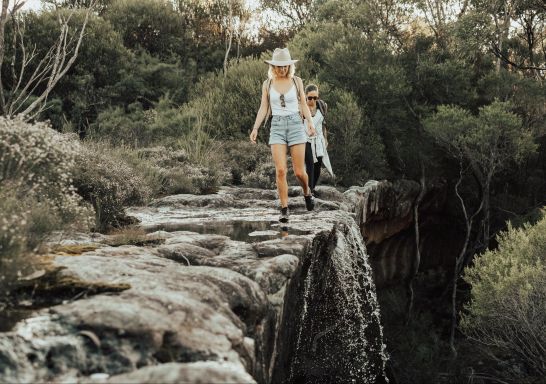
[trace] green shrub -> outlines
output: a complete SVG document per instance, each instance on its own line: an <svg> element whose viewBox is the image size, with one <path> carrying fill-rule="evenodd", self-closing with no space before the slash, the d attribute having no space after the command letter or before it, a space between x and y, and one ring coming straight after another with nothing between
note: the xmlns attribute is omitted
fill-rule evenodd
<svg viewBox="0 0 546 384"><path fill-rule="evenodd" d="M237 185L243 184L242 178L246 175L254 171L263 164L271 161L271 153L269 147L263 143L254 144L247 140L245 141L229 141L225 143L223 152L225 158L224 163L231 173L231 183Z"/></svg>
<svg viewBox="0 0 546 384"><path fill-rule="evenodd" d="M19 196L27 196L38 203L46 205L55 211L67 225L83 220L87 220L88 208L82 204L82 199L76 192L72 184L73 171L80 148L78 139L72 136L58 133L44 123L30 124L17 120L8 120L0 117L0 184Z"/></svg>
<svg viewBox="0 0 546 384"><path fill-rule="evenodd" d="M7 295L18 279L31 273L33 262L33 253L47 232L63 228L56 210L48 210L47 203L37 201L30 196L20 195L13 189L3 184L0 190L0 301ZM38 220L39 225L34 225L34 220Z"/></svg>
<svg viewBox="0 0 546 384"><path fill-rule="evenodd" d="M78 151L78 144L74 137L58 133L42 123L31 125L18 120L8 120L0 117L0 183L9 182L22 192L24 192L52 200L58 205L59 209L64 210L68 213L77 207L79 201L71 186L71 174Z"/></svg>
<svg viewBox="0 0 546 384"><path fill-rule="evenodd" d="M25 263L20 260L29 254L40 251L40 247L47 235L56 230L79 229L88 230L90 223L89 219L90 209L87 210L88 217L82 215L76 220L66 222L66 215L61 212L52 200L38 198L33 194L23 192L4 182L0 191L0 264L4 264L0 271L7 271L7 265L13 263L14 267L25 269Z"/></svg>
<svg viewBox="0 0 546 384"><path fill-rule="evenodd" d="M462 330L491 356L504 365L503 374L506 378L516 379L520 382L538 382L546 376L546 363L544 349L546 345L546 242L546 216L533 226L529 225L516 229L510 225L507 231L498 236L499 247L495 250L489 250L476 259L474 266L467 269L465 278L472 286L472 302L466 307L467 312L463 317L461 324Z"/></svg>
<svg viewBox="0 0 546 384"><path fill-rule="evenodd" d="M78 141L72 137L58 133L45 124L28 124L18 120L8 120L0 117L0 275L0 285L7 288L31 267L31 254L37 251L43 240L51 231L72 228L87 229L90 223L90 210L76 193L72 185L72 174L79 148Z"/></svg>
<svg viewBox="0 0 546 384"><path fill-rule="evenodd" d="M118 156L125 158L142 176L146 182L152 189L152 196L155 197L183 193L198 193L186 169L187 165L188 157L185 151L180 149L176 150L161 146L142 148L135 151L127 148L123 149L118 149Z"/></svg>
<svg viewBox="0 0 546 384"><path fill-rule="evenodd" d="M227 173L216 166L209 168L193 165L190 163L183 163L177 166L165 167L146 162L137 167L142 173L147 182L155 182L154 186L154 197L167 195L187 193L190 194L208 194L216 192L220 186L223 184L227 177Z"/></svg>
<svg viewBox="0 0 546 384"><path fill-rule="evenodd" d="M217 192L220 185L222 185L227 178L228 174L218 166L209 167L193 166L189 165L186 169L190 178L192 185L195 189L194 193L201 194L208 194Z"/></svg>
<svg viewBox="0 0 546 384"><path fill-rule="evenodd" d="M385 158L384 147L378 134L373 129L369 122L364 116L360 107L352 94L341 90L328 91L328 87L324 87L321 93L329 101L328 121L328 151L333 170L340 183L346 186L364 184L369 178L378 179L385 177L387 170L387 163Z"/></svg>
<svg viewBox="0 0 546 384"><path fill-rule="evenodd" d="M153 163L163 167L176 166L188 160L188 156L186 152L182 149L178 150L169 149L164 146L156 146L154 147L148 147L137 149L135 153L138 159L149 160L153 161Z"/></svg>
<svg viewBox="0 0 546 384"><path fill-rule="evenodd" d="M118 161L127 164L142 178L149 189L151 197L158 197L166 194L183 193L177 190L178 183L190 183L189 178L184 176L185 172L178 172L183 163L187 160L187 156L183 150L174 150L161 146L148 147L136 149L128 146L111 146L103 142L91 144L104 149L102 150L114 161ZM186 182L180 180L181 176Z"/></svg>
<svg viewBox="0 0 546 384"><path fill-rule="evenodd" d="M124 213L124 206L143 204L151 198L180 193L203 194L216 192L229 176L219 161L220 149L214 141L210 150L203 150L191 145L192 139L188 139L182 147L189 148L189 155L185 149L160 146L134 149L128 146L113 146L104 142L88 142L78 165L78 176L75 180L79 192L95 206L98 229L103 231L123 225L128 219ZM192 163L189 159L200 160L203 164ZM179 140L174 146L181 145Z"/></svg>
<svg viewBox="0 0 546 384"><path fill-rule="evenodd" d="M164 97L150 109L144 109L141 103L137 102L130 104L127 109L120 107L114 107L104 110L99 114L96 122L91 126L88 137L96 141L100 140L107 141L114 145L128 145L134 147L142 147L156 144L169 143L176 139L189 133L191 125L188 117L183 115L181 110L171 102L168 97Z"/></svg>
<svg viewBox="0 0 546 384"><path fill-rule="evenodd" d="M140 173L120 157L113 156L107 145L96 143L88 143L80 152L76 166L74 182L79 194L92 204L95 210L96 230L103 231L122 226L130 221L123 210L126 206L143 204L150 198L151 190Z"/></svg>
<svg viewBox="0 0 546 384"><path fill-rule="evenodd" d="M103 140L115 145L126 145L137 146L141 145L149 140L147 129L147 120L145 117L145 113L140 103L136 102L128 106L127 112L123 107L111 107L98 114L97 121L90 128L88 135L89 138L95 140Z"/></svg>
<svg viewBox="0 0 546 384"><path fill-rule="evenodd" d="M268 161L258 165L255 170L242 176L242 182L244 186L257 188L268 189L276 189L276 176L274 163L272 161Z"/></svg>
<svg viewBox="0 0 546 384"><path fill-rule="evenodd" d="M28 216L29 212L21 206L26 202L20 200L14 189L3 183L0 192L0 255L0 259L2 275L3 280L8 279L4 272L12 269L11 265L16 263L16 258L23 254L27 250L26 241L26 229Z"/></svg>
<svg viewBox="0 0 546 384"><path fill-rule="evenodd" d="M184 135L175 142L174 148L183 150L187 154L189 162L201 166L213 166L221 162L221 153L223 149L221 142L215 140L203 129L203 121L199 117L193 125L191 131Z"/></svg>
<svg viewBox="0 0 546 384"><path fill-rule="evenodd" d="M202 125L211 136L220 139L236 139L247 140L253 125L260 103L262 82L267 78L267 65L260 60L254 59L245 59L230 66L225 76L221 73L210 75L199 82L196 86L190 102L182 107L182 113L190 119L202 119Z"/></svg>
<svg viewBox="0 0 546 384"><path fill-rule="evenodd" d="M180 193L205 194L216 192L220 186L228 180L228 172L221 156L223 146L208 137L206 133L201 131L194 135L187 135L175 142L173 148L161 146L150 148L142 148L125 157L131 159L132 166L141 173L148 185L152 186L154 196L176 194Z"/></svg>

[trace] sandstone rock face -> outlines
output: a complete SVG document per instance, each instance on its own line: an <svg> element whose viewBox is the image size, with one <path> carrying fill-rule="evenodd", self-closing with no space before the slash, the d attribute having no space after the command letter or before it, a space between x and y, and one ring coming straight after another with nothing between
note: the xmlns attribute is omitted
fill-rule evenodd
<svg viewBox="0 0 546 384"><path fill-rule="evenodd" d="M416 252L414 220L414 205L420 191L420 184L409 180L398 180L394 182L382 181L370 181L363 187L352 187L344 193L349 209L354 213L368 252L374 275L374 280L378 288L402 282L412 274L413 262ZM458 229L456 220L445 213L447 200L447 186L441 182L436 182L426 186L425 194L419 208L420 249L421 253L420 268L424 269L440 267L449 270L460 247L462 231Z"/></svg>
<svg viewBox="0 0 546 384"><path fill-rule="evenodd" d="M352 214L347 211L352 201L334 188L322 187L317 190L329 201L317 200L316 211L305 212L303 199L296 188L290 190L291 222L285 227L279 227L275 192L252 189L224 188L218 194L205 196L177 195L154 201L148 206L129 209L128 214L139 219L147 237L158 241L142 246L127 245L113 246L110 236L82 235L50 241L68 246L84 246L81 253L58 252L47 257L55 271L55 281L69 282L78 289L64 292L61 303L35 312L8 331L0 333L0 382L10 382L209 383L315 383L338 382L372 383L384 381L385 356L374 285L364 246Z"/></svg>

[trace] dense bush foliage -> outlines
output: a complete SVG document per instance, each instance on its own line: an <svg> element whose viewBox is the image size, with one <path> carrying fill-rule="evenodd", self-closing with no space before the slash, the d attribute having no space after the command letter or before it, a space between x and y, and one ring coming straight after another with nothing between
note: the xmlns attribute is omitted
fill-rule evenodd
<svg viewBox="0 0 546 384"><path fill-rule="evenodd" d="M88 144L82 147L78 155L75 169L74 184L81 196L92 204L95 210L96 231L105 231L113 227L118 227L129 222L125 214L124 206L143 204L149 199L151 192L150 188L139 173L122 159L113 157L99 145Z"/></svg>
<svg viewBox="0 0 546 384"><path fill-rule="evenodd" d="M91 139L107 141L115 145L127 145L135 147L141 147L161 143L170 142L188 134L190 130L190 122L181 113L180 109L174 106L169 99L165 98L154 104L156 108L145 110L139 102L131 103L127 108L115 107L107 109L100 113L96 122L91 128L89 135Z"/></svg>
<svg viewBox="0 0 546 384"><path fill-rule="evenodd" d="M75 228L87 229L90 222L90 211L75 192L72 186L72 178L79 147L78 142L72 137L60 134L44 124L30 125L17 120L0 119L0 286L8 286L29 269L29 254L38 248L47 234L53 230Z"/></svg>
<svg viewBox="0 0 546 384"><path fill-rule="evenodd" d="M242 178L242 183L244 186L257 188L270 189L276 189L276 178L275 167L272 161L270 161L263 163L259 164L255 169L250 172L243 175Z"/></svg>
<svg viewBox="0 0 546 384"><path fill-rule="evenodd" d="M546 323L546 215L538 223L520 228L509 227L507 231L498 236L499 247L495 250L489 250L475 260L474 265L466 270L465 278L472 286L472 300L466 308L467 312L461 325L466 334L474 340L490 355L503 363L503 376L507 379L514 379L520 382L538 382L546 376L546 363L544 349L546 342L546 335L544 331Z"/></svg>
<svg viewBox="0 0 546 384"><path fill-rule="evenodd" d="M220 73L210 75L206 77L197 84L191 101L183 107L184 114L195 119L201 119L206 131L216 138L227 139L247 139L253 126L257 111L260 105L262 83L267 79L267 66L262 60L248 59L231 66L225 75ZM267 142L267 136L260 130L259 142Z"/></svg>
<svg viewBox="0 0 546 384"><path fill-rule="evenodd" d="M0 117L0 164L2 164L0 179L1 185L10 185L10 190L35 198L39 201L49 201L68 223L82 214L81 200L72 187L72 179L74 175L74 169L79 149L79 142L72 137L58 133L43 123L34 125L24 123L17 120L7 120Z"/></svg>
<svg viewBox="0 0 546 384"><path fill-rule="evenodd" d="M329 92L323 89L321 93L329 102L329 109L327 122L329 142L329 154L334 172L342 185L353 185L364 184L367 179L381 179L386 177L388 172L384 151L384 147L378 134L374 132L370 122L366 119L352 94L339 90Z"/></svg>
<svg viewBox="0 0 546 384"><path fill-rule="evenodd" d="M271 155L269 147L265 144L259 143L255 145L247 141L227 141L223 148L225 162L224 162L231 171L231 183L235 185L243 184L248 185L242 181L245 176L254 171L263 164L271 162ZM274 177L274 173L270 176Z"/></svg>

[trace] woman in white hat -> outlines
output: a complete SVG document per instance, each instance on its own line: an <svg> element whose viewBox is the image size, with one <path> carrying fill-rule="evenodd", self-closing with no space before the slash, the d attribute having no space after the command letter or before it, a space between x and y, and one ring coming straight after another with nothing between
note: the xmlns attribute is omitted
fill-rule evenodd
<svg viewBox="0 0 546 384"><path fill-rule="evenodd" d="M314 207L314 200L309 187L308 176L305 169L305 149L308 135L313 137L316 133L312 118L307 104L302 80L294 75L295 71L294 63L299 60L292 60L288 48L278 48L273 51L272 60L265 60L269 64L268 79L262 85L261 103L250 137L251 142L255 143L259 128L264 120L271 115L271 126L269 142L276 171L276 182L280 200L281 214L279 221L286 223L288 219L288 186L286 177L287 171L287 148L290 149L294 173L302 186L306 207L310 212ZM301 116L306 118L307 126L307 133Z"/></svg>

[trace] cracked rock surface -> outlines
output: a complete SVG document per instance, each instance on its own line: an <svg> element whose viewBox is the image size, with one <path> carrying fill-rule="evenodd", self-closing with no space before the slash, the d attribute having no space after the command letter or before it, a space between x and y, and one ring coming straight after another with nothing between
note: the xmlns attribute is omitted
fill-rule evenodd
<svg viewBox="0 0 546 384"><path fill-rule="evenodd" d="M385 361L375 292L363 245L352 237L359 231L349 210L351 199L332 187L319 187L318 191L325 200L317 199L316 210L307 213L298 187L290 190L290 223L284 227L279 226L275 191L225 187L212 196L176 195L156 200L147 206L129 208L126 213L138 219L150 242L143 245L112 245L112 235L76 234L66 238L52 236L51 247L75 247L82 252L52 252L47 258L55 278L50 273L35 282L49 288L57 282L65 284L53 292L63 297L50 298L54 304L40 310L33 310L0 335L0 382L41 382L182 383L271 383L277 376L289 381L289 375L280 372L294 367L299 382L320 382L320 371L306 378L298 351L304 351L306 360L319 348L323 360L328 354L329 345L288 347L294 340L285 339L297 334L301 340L317 340L316 334L330 332L309 319L303 305L319 306L324 299L336 314L352 312L347 306L358 306L366 321L353 317L343 334L352 337L359 333L350 348L366 349L357 359L366 358L366 369L356 369L357 373L365 372L370 378L353 382L381 382ZM321 268L336 268L343 265L344 271L331 270L323 275L332 280L340 277L339 273L358 276L340 288L333 283L328 291L303 289L305 282ZM323 337L331 342L333 351L343 351L343 341ZM296 294L315 292L325 297L294 298ZM332 360L330 366L349 366L342 356L339 364ZM342 295L352 295L343 302L334 298ZM328 262L329 258L341 255L338 262ZM326 264L313 261L320 256Z"/></svg>

